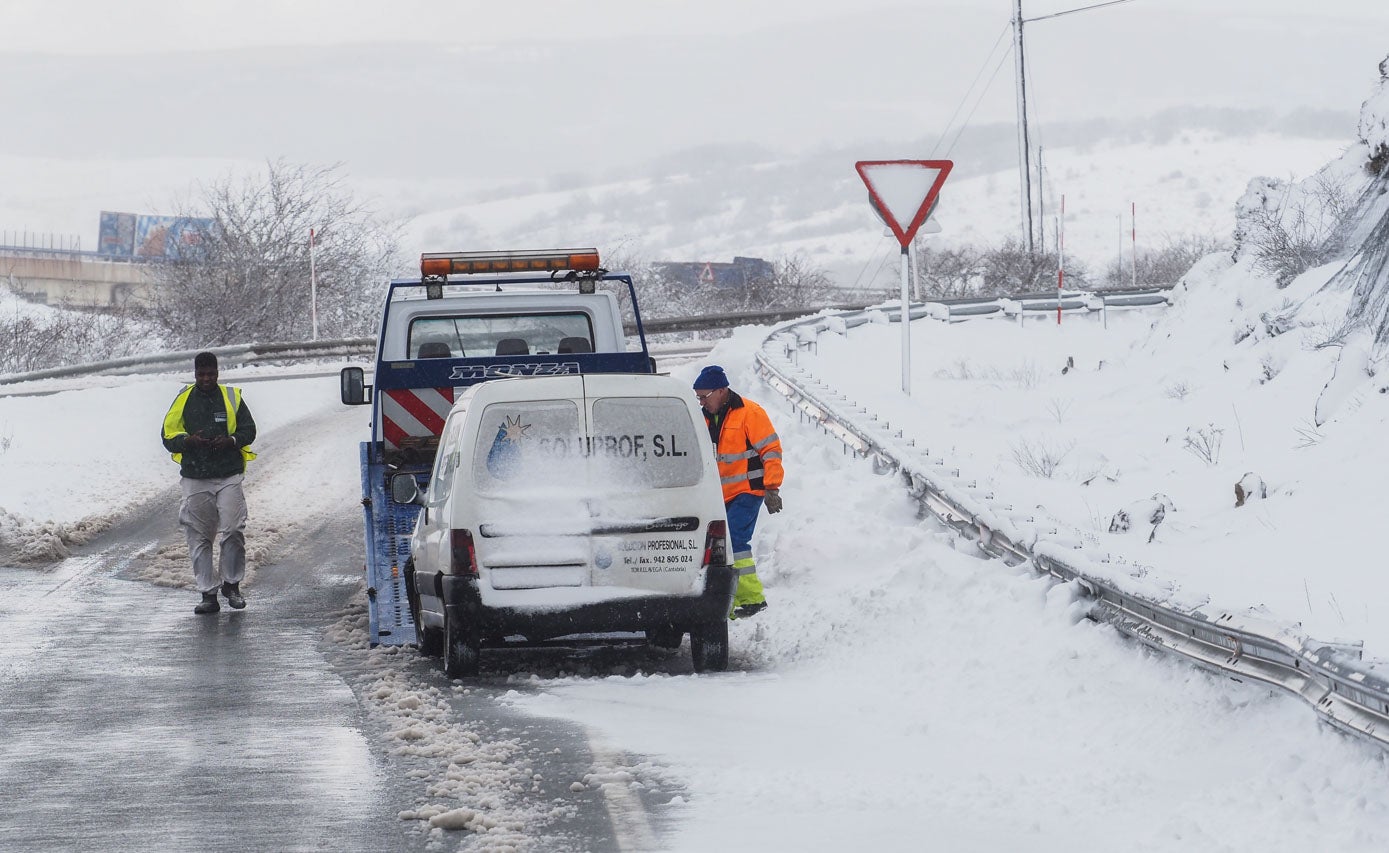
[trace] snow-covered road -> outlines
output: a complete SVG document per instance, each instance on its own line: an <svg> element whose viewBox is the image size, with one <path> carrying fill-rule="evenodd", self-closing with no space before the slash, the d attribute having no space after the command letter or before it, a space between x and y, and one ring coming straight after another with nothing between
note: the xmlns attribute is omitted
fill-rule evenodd
<svg viewBox="0 0 1389 853"><path fill-rule="evenodd" d="M415 793L400 823L449 849L500 849L507 843L566 845L553 825L589 808L613 809L613 849L709 850L1067 850L1115 847L1137 850L1383 850L1389 843L1389 772L1379 751L1317 727L1306 705L1281 695L1210 676L1143 650L1082 617L1069 589L980 557L933 521L920 521L896 479L881 477L796 418L753 378L752 355L765 333L745 328L713 352L741 390L769 405L787 450L786 512L762 519L756 549L772 608L732 627L732 671L716 675L689 675L686 657L633 651L590 657L515 657L515 671L493 670L476 684L447 683L411 650L363 649L359 612L349 613L328 633L354 660L345 679L385 752L410 762L402 783ZM76 521L120 508L107 483L120 482L122 496L157 494L177 476L155 438L155 425L182 376L0 402L0 435L9 439L0 459L0 528L10 544L74 530ZM266 429L300 424L309 441L267 441L251 475L252 543L282 540L309 519L356 510L355 444L365 430L365 416L341 410L331 378L255 382L246 399ZM550 720L578 723L588 737L566 740L572 775L539 779L527 790ZM484 728L456 700L461 697L535 720L534 726ZM177 584L183 568L175 547L150 577ZM92 406L103 413L100 442L76 440L95 431L83 417ZM192 631L191 593L169 589L179 605ZM967 360L970 335L952 343ZM42 469L46 487L26 478ZM698 364L673 369L692 378Z"/></svg>

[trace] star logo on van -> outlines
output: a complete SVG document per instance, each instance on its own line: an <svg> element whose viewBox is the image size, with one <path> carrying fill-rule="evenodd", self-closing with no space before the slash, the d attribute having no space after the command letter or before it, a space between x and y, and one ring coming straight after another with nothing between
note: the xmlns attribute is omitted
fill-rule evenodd
<svg viewBox="0 0 1389 853"><path fill-rule="evenodd" d="M527 431L531 429L532 424L523 424L519 415L514 418L508 416L502 428L502 434L501 438L505 441L511 443L519 443L523 438L527 437Z"/></svg>

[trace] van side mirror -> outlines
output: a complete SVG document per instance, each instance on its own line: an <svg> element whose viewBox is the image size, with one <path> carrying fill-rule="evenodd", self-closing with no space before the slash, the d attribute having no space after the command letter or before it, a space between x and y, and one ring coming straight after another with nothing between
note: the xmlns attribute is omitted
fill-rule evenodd
<svg viewBox="0 0 1389 853"><path fill-rule="evenodd" d="M390 488L392 500L398 504L411 504L424 505L424 496L420 491L414 475L409 473L397 473L390 478Z"/></svg>
<svg viewBox="0 0 1389 853"><path fill-rule="evenodd" d="M371 386L364 384L364 370L360 367L346 367L341 370L340 377L340 392L342 403L349 405L361 405L371 402Z"/></svg>

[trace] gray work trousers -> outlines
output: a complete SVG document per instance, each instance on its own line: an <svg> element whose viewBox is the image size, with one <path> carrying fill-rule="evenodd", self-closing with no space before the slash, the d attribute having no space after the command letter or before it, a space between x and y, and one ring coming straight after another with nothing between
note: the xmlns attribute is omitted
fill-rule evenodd
<svg viewBox="0 0 1389 853"><path fill-rule="evenodd" d="M244 531L247 520L247 508L242 487L243 473L231 477L211 479L182 478L182 499L179 521L185 531L197 589L202 592L216 591L222 582L238 583L244 578L246 565ZM212 551L214 537L218 538L219 548L218 568L214 571Z"/></svg>

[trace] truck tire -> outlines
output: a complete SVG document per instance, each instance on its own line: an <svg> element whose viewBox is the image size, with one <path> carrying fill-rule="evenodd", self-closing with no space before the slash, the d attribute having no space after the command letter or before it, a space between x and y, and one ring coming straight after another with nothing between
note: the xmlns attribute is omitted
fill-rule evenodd
<svg viewBox="0 0 1389 853"><path fill-rule="evenodd" d="M455 620L445 607L443 637L443 666L445 674L451 678L474 677L479 671L481 641L476 627L457 623L464 620Z"/></svg>
<svg viewBox="0 0 1389 853"><path fill-rule="evenodd" d="M696 673L725 671L728 666L729 651L728 642L728 623L725 618L704 624L690 633L692 662Z"/></svg>

